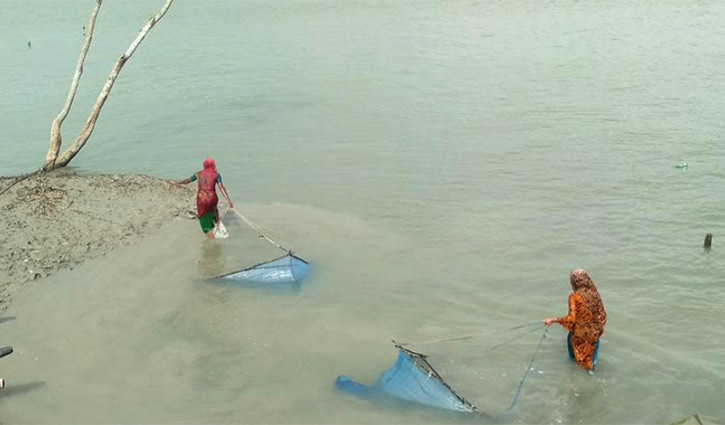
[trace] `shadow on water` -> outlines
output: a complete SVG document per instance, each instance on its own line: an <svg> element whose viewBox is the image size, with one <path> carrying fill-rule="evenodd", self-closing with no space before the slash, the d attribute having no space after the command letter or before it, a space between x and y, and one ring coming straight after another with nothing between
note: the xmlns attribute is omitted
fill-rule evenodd
<svg viewBox="0 0 725 425"><path fill-rule="evenodd" d="M14 316L10 316L8 317L4 317L0 318L0 323L2 323L11 321L15 320L16 317Z"/></svg>
<svg viewBox="0 0 725 425"><path fill-rule="evenodd" d="M45 381L36 381L23 384L15 385L11 385L0 391L0 398L4 398L32 391L40 388L45 386Z"/></svg>

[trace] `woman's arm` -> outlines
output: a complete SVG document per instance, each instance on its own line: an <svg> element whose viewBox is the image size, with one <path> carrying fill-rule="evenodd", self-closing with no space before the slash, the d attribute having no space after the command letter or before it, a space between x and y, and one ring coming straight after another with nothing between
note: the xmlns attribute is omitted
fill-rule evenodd
<svg viewBox="0 0 725 425"><path fill-rule="evenodd" d="M568 315L558 318L558 323L568 330L571 331L572 328L577 319L577 298L581 297L575 293L571 293L568 298Z"/></svg>
<svg viewBox="0 0 725 425"><path fill-rule="evenodd" d="M548 326L554 323L558 323L562 325L566 329L570 330L576 320L576 298L574 298L579 296L575 293L571 293L568 298L568 315L556 318L548 318L544 320L544 324Z"/></svg>
<svg viewBox="0 0 725 425"><path fill-rule="evenodd" d="M172 181L176 184L188 184L196 180L197 180L197 176L195 172L191 177L185 179Z"/></svg>
<svg viewBox="0 0 725 425"><path fill-rule="evenodd" d="M234 208L233 204L222 182L220 180L218 183L221 191L227 202L229 206L229 208Z"/></svg>

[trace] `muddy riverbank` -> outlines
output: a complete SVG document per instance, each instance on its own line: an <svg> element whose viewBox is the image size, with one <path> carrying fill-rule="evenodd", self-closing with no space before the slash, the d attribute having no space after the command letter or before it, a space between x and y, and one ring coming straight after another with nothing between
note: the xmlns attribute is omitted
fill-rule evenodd
<svg viewBox="0 0 725 425"><path fill-rule="evenodd" d="M170 220L194 218L194 193L192 188L173 184L166 180L144 175L84 175L66 171L34 175L19 181L17 177L0 177L0 211L2 223L0 230L0 312L7 309L14 291L28 281L41 279L63 268L72 268L85 260L105 254L120 246L127 245L158 230Z"/></svg>

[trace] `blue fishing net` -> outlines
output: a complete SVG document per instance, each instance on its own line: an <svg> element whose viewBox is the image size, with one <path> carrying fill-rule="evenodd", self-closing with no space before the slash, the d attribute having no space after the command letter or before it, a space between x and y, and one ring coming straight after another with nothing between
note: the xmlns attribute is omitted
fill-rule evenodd
<svg viewBox="0 0 725 425"><path fill-rule="evenodd" d="M273 260L255 265L245 269L214 278L214 280L220 283L229 283L255 287L276 288L284 288L299 289L300 283L304 280L307 275L309 266L307 262L291 253L286 254L286 255Z"/></svg>
<svg viewBox="0 0 725 425"><path fill-rule="evenodd" d="M477 408L457 394L441 377L433 368L427 360L425 355L396 345L399 351L397 360L393 366L384 372L373 385L367 386L354 381L343 375L338 377L336 381L336 388L365 398L376 399L382 397L393 397L411 402L433 407L461 412L480 413Z"/></svg>

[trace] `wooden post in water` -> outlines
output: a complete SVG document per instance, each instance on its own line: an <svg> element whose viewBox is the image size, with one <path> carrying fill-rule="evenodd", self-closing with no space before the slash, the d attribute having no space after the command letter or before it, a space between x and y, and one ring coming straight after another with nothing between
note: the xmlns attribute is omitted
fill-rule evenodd
<svg viewBox="0 0 725 425"><path fill-rule="evenodd" d="M712 235L711 233L707 233L705 237L704 244L704 248L706 249L710 249L711 247L712 239Z"/></svg>

